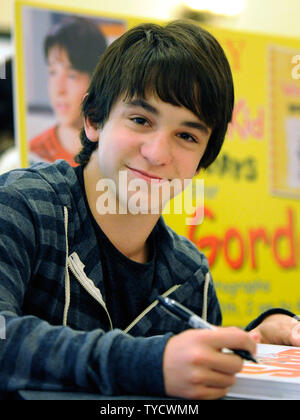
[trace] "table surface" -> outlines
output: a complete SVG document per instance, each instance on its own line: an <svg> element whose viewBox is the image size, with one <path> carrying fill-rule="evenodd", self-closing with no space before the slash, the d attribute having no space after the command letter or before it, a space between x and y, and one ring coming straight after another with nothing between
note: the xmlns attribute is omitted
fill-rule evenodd
<svg viewBox="0 0 300 420"><path fill-rule="evenodd" d="M2 394L2 399L17 400L92 400L96 401L107 400L168 400L177 400L174 398L151 396L122 395L120 396L107 396L105 395L81 392L69 392L49 391L27 390L20 390L12 392L6 392Z"/></svg>
<svg viewBox="0 0 300 420"><path fill-rule="evenodd" d="M2 399L13 400L83 400L106 401L130 400L147 401L152 400L171 401L188 401L178 398L151 396L122 395L120 396L109 396L98 394L89 393L81 392L67 392L49 391L27 390L18 390L18 391L3 393L2 395ZM226 397L222 399L229 400L237 400L238 398ZM1 400L1 394L0 397Z"/></svg>

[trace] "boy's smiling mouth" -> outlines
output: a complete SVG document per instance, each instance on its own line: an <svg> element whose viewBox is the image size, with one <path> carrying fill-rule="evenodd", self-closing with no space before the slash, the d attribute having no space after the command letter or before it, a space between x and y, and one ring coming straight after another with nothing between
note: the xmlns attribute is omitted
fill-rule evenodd
<svg viewBox="0 0 300 420"><path fill-rule="evenodd" d="M136 175L141 178L149 182L163 182L170 181L169 179L160 177L158 176L139 169L133 168L127 165L127 168Z"/></svg>

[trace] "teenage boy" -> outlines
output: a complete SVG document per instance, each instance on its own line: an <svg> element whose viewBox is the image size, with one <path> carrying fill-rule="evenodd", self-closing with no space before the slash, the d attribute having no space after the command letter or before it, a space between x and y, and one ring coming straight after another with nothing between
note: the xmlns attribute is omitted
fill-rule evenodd
<svg viewBox="0 0 300 420"><path fill-rule="evenodd" d="M30 156L31 161L42 160L53 162L58 159L64 159L73 166L77 166L73 157L79 152L81 145L79 133L82 126L81 105L82 99L88 88L92 74L100 57L107 45L106 40L99 28L93 21L81 17L69 16L53 26L44 41L44 54L47 62L48 72L48 88L50 101L57 121L55 125L49 128L31 140L29 144Z"/></svg>
<svg viewBox="0 0 300 420"><path fill-rule="evenodd" d="M233 354L223 354L222 348L240 348L255 353L255 341L292 344L299 344L293 337L294 320L287 311L277 309L265 313L248 327L252 334L236 328L218 328L214 331L192 330L159 307L156 298L162 294L174 298L215 325L221 325L221 312L206 260L193 244L167 227L160 215L150 211L151 188L145 188L140 194L143 210L139 215L129 211L129 203L134 194L129 183L162 186L176 179L182 182L190 178L214 161L220 151L233 108L233 84L229 65L221 47L209 33L194 24L177 21L164 27L152 24L141 25L128 31L108 48L100 60L83 104L85 127L82 133L83 150L77 158L81 165L74 169L62 160L52 164L38 164L28 169L14 171L2 176L0 194L0 279L0 314L5 318L6 338L0 345L1 390L11 390L23 388L60 390L73 389L91 391L103 394L146 394L209 399L223 397L242 367L242 358ZM117 211L105 212L99 204L104 194L115 198ZM102 180L111 180L109 191L98 188ZM121 185L119 173L126 174L126 182Z"/></svg>

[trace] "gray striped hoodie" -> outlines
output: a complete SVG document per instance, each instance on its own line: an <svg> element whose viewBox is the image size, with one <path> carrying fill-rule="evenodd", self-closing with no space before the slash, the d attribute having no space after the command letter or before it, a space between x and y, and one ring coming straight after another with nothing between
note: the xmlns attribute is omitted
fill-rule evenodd
<svg viewBox="0 0 300 420"><path fill-rule="evenodd" d="M27 169L15 170L0 176L0 314L5 321L5 339L0 339L0 391L22 389L75 390L95 392L105 395L140 394L164 395L162 357L165 345L172 334L182 331L185 327L178 321L164 312L157 304L157 294L167 295L181 302L213 324L221 324L221 312L205 258L192 243L166 226L162 218L158 222L162 251L157 260L157 279L149 296L148 307L123 331L113 326L102 295L103 285L102 269L97 241L77 177L72 167L62 160L52 164L38 163Z"/></svg>

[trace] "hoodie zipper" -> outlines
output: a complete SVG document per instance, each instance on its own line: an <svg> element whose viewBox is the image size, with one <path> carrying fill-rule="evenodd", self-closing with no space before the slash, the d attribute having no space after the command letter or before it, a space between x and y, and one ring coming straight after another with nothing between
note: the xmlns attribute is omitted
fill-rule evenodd
<svg viewBox="0 0 300 420"><path fill-rule="evenodd" d="M75 277L84 288L104 309L107 315L109 322L111 331L113 327L112 321L104 300L100 291L94 284L92 280L88 278L84 271L85 266L81 261L77 253L73 252L68 258L68 262L67 264L71 271Z"/></svg>

